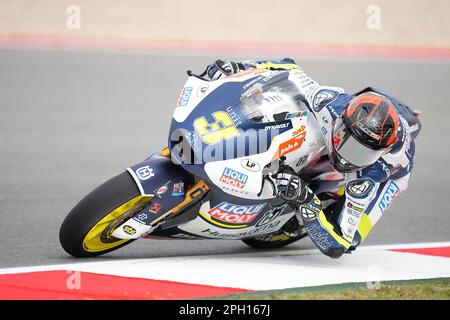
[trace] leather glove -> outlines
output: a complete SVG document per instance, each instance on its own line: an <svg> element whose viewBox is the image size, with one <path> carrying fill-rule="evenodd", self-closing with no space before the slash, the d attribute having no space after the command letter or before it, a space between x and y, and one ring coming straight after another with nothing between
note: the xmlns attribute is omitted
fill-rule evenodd
<svg viewBox="0 0 450 320"><path fill-rule="evenodd" d="M277 173L276 176L277 195L281 198L287 202L294 202L297 206L303 203L307 200L308 194L308 187L304 181L300 178L297 175L285 172Z"/></svg>
<svg viewBox="0 0 450 320"><path fill-rule="evenodd" d="M210 64L207 68L206 73L210 80L216 80L221 78L222 77L228 76L237 73L242 70L244 70L244 66L241 64L229 61L225 61L218 59L220 60L216 60L213 64Z"/></svg>

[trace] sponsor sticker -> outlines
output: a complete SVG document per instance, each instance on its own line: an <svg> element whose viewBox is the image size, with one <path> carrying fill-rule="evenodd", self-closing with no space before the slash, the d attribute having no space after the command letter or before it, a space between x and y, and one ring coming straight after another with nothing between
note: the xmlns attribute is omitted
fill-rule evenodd
<svg viewBox="0 0 450 320"><path fill-rule="evenodd" d="M248 176L244 174L234 170L227 167L226 166L221 177L220 178L220 182L224 183L231 186L241 189L243 189L245 186L247 182L248 178Z"/></svg>
<svg viewBox="0 0 450 320"><path fill-rule="evenodd" d="M367 134L373 138L377 140L380 140L381 136L377 134L372 131L362 123L360 122L355 125L358 127Z"/></svg>
<svg viewBox="0 0 450 320"><path fill-rule="evenodd" d="M307 111L302 111L304 112L300 112L288 113L285 118L287 121L287 119L291 119L299 117L302 117L307 115Z"/></svg>
<svg viewBox="0 0 450 320"><path fill-rule="evenodd" d="M307 222L311 222L315 220L317 217L317 211L312 209L313 208L302 205L300 209L300 212L303 220Z"/></svg>
<svg viewBox="0 0 450 320"><path fill-rule="evenodd" d="M346 189L348 194L353 197L358 198L363 198L367 197L372 190L375 185L375 183L370 179L359 179L361 180L356 180L348 183Z"/></svg>
<svg viewBox="0 0 450 320"><path fill-rule="evenodd" d="M393 201L400 193L400 189L397 184L393 181L391 181L386 190L381 197L381 199L378 205L381 211L383 212L387 209L389 208Z"/></svg>
<svg viewBox="0 0 450 320"><path fill-rule="evenodd" d="M201 98L202 97L205 95L208 90L209 87L208 84L207 84L200 86L197 90L197 97Z"/></svg>
<svg viewBox="0 0 450 320"><path fill-rule="evenodd" d="M359 219L355 219L355 218L350 216L350 218L349 216L347 220L348 224L349 224L354 227L358 227L357 226L359 222Z"/></svg>
<svg viewBox="0 0 450 320"><path fill-rule="evenodd" d="M358 212L362 212L365 210L362 208L357 206L350 202L348 202L347 205L347 207L353 210L360 211Z"/></svg>
<svg viewBox="0 0 450 320"><path fill-rule="evenodd" d="M139 179L142 180L147 180L154 176L154 170L148 166L143 166L145 167L138 168L136 171L136 173Z"/></svg>
<svg viewBox="0 0 450 320"><path fill-rule="evenodd" d="M286 128L290 126L290 124L288 121L287 123L279 124L275 125L265 126L264 130L278 130Z"/></svg>
<svg viewBox="0 0 450 320"><path fill-rule="evenodd" d="M342 140L343 134L343 132L341 131L337 131L333 136L332 141L333 145L335 148L339 148L340 145Z"/></svg>
<svg viewBox="0 0 450 320"><path fill-rule="evenodd" d="M376 163L380 164L381 167L384 172L385 172L386 176L387 177L388 177L392 174L391 173L390 169L386 162L381 159L380 159L376 161L378 162Z"/></svg>
<svg viewBox="0 0 450 320"><path fill-rule="evenodd" d="M162 186L157 189L156 188L153 192L158 198L162 198L160 197L165 193L166 193L169 188L168 186L171 181L170 180Z"/></svg>
<svg viewBox="0 0 450 320"><path fill-rule="evenodd" d="M131 235L137 234L135 233L137 232L136 229L131 226L127 225L123 226L123 231L128 234Z"/></svg>
<svg viewBox="0 0 450 320"><path fill-rule="evenodd" d="M292 138L280 144L278 149L276 153L273 158L273 160L282 156L290 153L300 148L302 145L305 139L306 133L305 126L301 126L299 129L294 132L295 136Z"/></svg>
<svg viewBox="0 0 450 320"><path fill-rule="evenodd" d="M252 222L266 205L265 203L261 204L251 205L239 205L223 202L208 211L208 213L214 220L222 222L233 225L246 224Z"/></svg>
<svg viewBox="0 0 450 320"><path fill-rule="evenodd" d="M230 118L233 122L235 126L239 126L241 123L241 119L239 115L234 111L233 107L230 106L226 108L226 112L227 112Z"/></svg>
<svg viewBox="0 0 450 320"><path fill-rule="evenodd" d="M154 213L152 214L157 214L161 209L161 205L158 203L152 203L152 205L149 210L149 212Z"/></svg>
<svg viewBox="0 0 450 320"><path fill-rule="evenodd" d="M181 92L179 99L178 106L186 106L188 103L192 93L193 88L191 87L184 87Z"/></svg>
<svg viewBox="0 0 450 320"><path fill-rule="evenodd" d="M140 213L134 217L132 218L135 220L141 223L146 224L148 220L148 218L149 218L147 213L146 212L142 212Z"/></svg>
<svg viewBox="0 0 450 320"><path fill-rule="evenodd" d="M172 196L183 196L185 195L184 186L184 182L179 181L181 182L174 184L172 194Z"/></svg>
<svg viewBox="0 0 450 320"><path fill-rule="evenodd" d="M334 91L326 89L322 90L321 90L315 94L313 101L313 107L314 111L319 112L322 108L333 100L337 97L337 93Z"/></svg>
<svg viewBox="0 0 450 320"><path fill-rule="evenodd" d="M306 155L306 156L301 157L296 164L297 167L303 166L306 162L309 156L310 155Z"/></svg>
<svg viewBox="0 0 450 320"><path fill-rule="evenodd" d="M256 162L252 160L248 159L245 159L241 161L241 163L242 167L248 170L253 172L257 172L261 170L261 169L260 165Z"/></svg>

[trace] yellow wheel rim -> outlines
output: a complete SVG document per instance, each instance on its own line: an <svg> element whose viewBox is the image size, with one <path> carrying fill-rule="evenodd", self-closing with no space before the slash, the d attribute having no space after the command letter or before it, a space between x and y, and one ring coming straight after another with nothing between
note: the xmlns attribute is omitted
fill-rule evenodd
<svg viewBox="0 0 450 320"><path fill-rule="evenodd" d="M124 214L136 207L149 201L151 197L138 196L134 198L123 204L108 214L102 219L88 232L83 241L83 247L85 251L92 252L96 252L105 251L116 247L129 241L128 239L115 241L115 242L102 242L102 236L105 230L111 223Z"/></svg>

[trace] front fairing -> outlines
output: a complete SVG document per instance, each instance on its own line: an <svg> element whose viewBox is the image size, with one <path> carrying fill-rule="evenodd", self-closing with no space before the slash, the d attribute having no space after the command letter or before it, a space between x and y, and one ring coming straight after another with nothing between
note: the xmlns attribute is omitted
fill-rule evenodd
<svg viewBox="0 0 450 320"><path fill-rule="evenodd" d="M192 174L202 179L209 181L231 195L256 199L261 188L263 168L283 154L299 149L305 139L306 129L310 115L305 111L300 112L292 117L268 123L257 123L250 121L242 111L241 99L244 92L248 92L255 84L268 83L267 79L273 79L272 75L279 76L278 72L254 70L242 74L215 81L207 82L195 77L190 77L182 90L170 129L169 139L172 161L179 165ZM312 130L306 139L312 141L307 146L303 146L303 152L309 153L311 148L320 147L312 142L318 140ZM273 193L270 188L262 193L262 198L273 198ZM299 143L292 144L298 136L303 137ZM285 73L284 78L289 75Z"/></svg>
<svg viewBox="0 0 450 320"><path fill-rule="evenodd" d="M206 178L202 171L204 165L210 162L233 159L237 157L247 156L258 153L266 152L270 146L272 138L272 130L265 129L269 124L256 124L248 120L242 112L239 99L248 86L260 77L263 72L259 70L241 77L237 77L223 81L216 81L206 82L194 77L190 77L183 88L174 115L169 134L169 147L173 161L189 171L201 177ZM291 120L277 122L282 128L277 133L292 129ZM186 96L186 90L191 94Z"/></svg>

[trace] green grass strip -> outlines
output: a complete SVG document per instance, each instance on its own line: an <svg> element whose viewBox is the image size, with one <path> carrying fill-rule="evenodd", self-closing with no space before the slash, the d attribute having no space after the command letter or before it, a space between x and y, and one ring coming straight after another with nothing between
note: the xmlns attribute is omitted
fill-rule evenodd
<svg viewBox="0 0 450 320"><path fill-rule="evenodd" d="M260 291L249 293L235 294L219 297L211 297L207 299L234 300L336 300L372 300L376 299L387 300L400 300L429 299L450 300L450 278L439 278L435 279L408 280L396 281L384 281L377 283L350 283L300 288L294 288L279 290Z"/></svg>

